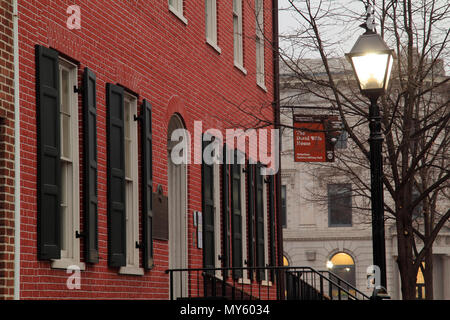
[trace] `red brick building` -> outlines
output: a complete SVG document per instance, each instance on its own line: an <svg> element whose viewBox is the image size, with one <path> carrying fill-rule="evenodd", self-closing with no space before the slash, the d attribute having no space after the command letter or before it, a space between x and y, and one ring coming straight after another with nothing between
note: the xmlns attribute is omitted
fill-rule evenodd
<svg viewBox="0 0 450 320"><path fill-rule="evenodd" d="M261 177L257 165L178 164L169 156L176 146L169 138L175 129L185 128L194 141L194 121L202 121L203 132L213 127L225 134L225 128L254 126L254 117L244 110L258 107L259 116L273 123L276 117L277 93L274 70L273 22L276 17L276 1L264 0L209 1L191 0L145 1L74 1L71 7L64 1L35 0L18 2L18 33L20 65L20 273L18 298L23 299L156 299L199 294L208 284L198 272L173 273L172 286L166 270L179 268L260 267L279 265L281 251L277 194L279 186L277 177ZM277 280L267 271L235 271L227 282L237 284L244 291L263 286L268 298L276 298ZM3 88L3 82L9 83L12 75L9 71L2 79L2 108L13 108L12 92ZM0 260L10 248L13 241L7 229L0 229ZM10 119L2 124L1 132L11 138ZM11 202L6 189L1 189L2 205ZM11 152L11 143L5 143L2 137L1 152ZM211 277L223 280L224 272L209 271ZM9 216L13 213L12 204L8 204ZM2 162L1 170L11 164Z"/></svg>
<svg viewBox="0 0 450 320"><path fill-rule="evenodd" d="M0 5L0 52L1 56L0 63L1 68L0 79L0 299L12 299L14 296L14 249L15 241L14 237L15 183L15 165L14 161L15 143L15 133L14 84L14 49L13 6L11 1L1 0Z"/></svg>

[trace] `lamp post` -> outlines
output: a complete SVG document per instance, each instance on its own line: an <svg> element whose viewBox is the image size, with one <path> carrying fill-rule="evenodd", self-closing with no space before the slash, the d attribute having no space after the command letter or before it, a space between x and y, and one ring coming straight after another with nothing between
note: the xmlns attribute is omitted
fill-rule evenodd
<svg viewBox="0 0 450 320"><path fill-rule="evenodd" d="M380 267L380 285L386 289L386 261L385 244L384 221L383 178L382 157L382 151L383 135L381 129L381 118L377 101L380 96L384 94L388 85L394 57L394 51L389 48L380 36L376 32L374 28L373 18L370 12L372 8L369 8L367 23L362 25L367 31L358 38L350 53L346 55L351 64L357 80L361 93L369 98L370 102L369 116L370 138L369 137L370 149L371 187L372 223L373 261L374 265Z"/></svg>

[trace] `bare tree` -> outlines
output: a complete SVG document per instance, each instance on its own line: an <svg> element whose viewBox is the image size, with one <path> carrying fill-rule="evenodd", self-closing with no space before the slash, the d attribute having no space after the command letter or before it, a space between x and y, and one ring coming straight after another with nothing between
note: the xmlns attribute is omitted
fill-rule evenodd
<svg viewBox="0 0 450 320"><path fill-rule="evenodd" d="M379 25L376 30L397 53L397 59L394 63L390 88L379 101L384 135L384 160L385 211L395 222L397 234L398 262L403 299L414 299L417 272L421 268L425 276L426 297L432 299L432 246L439 232L450 219L449 200L450 86L450 77L444 75L449 68L450 50L450 7L447 0L383 0L373 4L377 9ZM298 24L297 28L283 37L280 56L288 69L289 79L283 79L295 89L289 97L290 101L301 101L304 95L311 95L327 104L340 115L344 128L355 145L353 155L339 154L334 168L352 176L362 197L370 198L370 185L354 170L355 166L368 171L368 100L361 96L348 64L342 59L343 53L350 50L349 34L361 34L357 27L364 19L364 6L360 5L360 12L353 12L348 5L362 1L349 1L345 3L328 0L306 0L300 1L288 0L292 14L296 17ZM310 57L319 57L320 65L312 63Z"/></svg>

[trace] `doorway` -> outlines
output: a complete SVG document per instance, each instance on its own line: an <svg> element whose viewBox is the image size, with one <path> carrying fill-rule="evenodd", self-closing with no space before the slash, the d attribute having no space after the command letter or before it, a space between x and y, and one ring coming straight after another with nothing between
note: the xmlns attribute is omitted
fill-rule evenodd
<svg viewBox="0 0 450 320"><path fill-rule="evenodd" d="M168 199L169 221L169 269L184 269L188 267L188 263L187 218L187 162L179 163L172 158L172 151L179 141L171 141L172 133L177 129L185 129L182 118L175 113L170 120L168 128ZM188 272L174 273L172 290L173 289L173 298L187 297L188 289ZM181 138L186 142L187 137L185 135ZM185 148L180 152L186 152ZM183 158L188 156L181 154Z"/></svg>

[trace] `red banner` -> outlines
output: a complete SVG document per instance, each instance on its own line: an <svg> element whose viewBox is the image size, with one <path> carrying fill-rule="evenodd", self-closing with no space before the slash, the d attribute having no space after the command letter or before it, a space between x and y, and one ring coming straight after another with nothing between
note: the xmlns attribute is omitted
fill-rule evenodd
<svg viewBox="0 0 450 320"><path fill-rule="evenodd" d="M334 149L333 145L329 140L329 135L325 134L328 129L331 117L327 116L311 115L312 116L294 115L294 152L295 162L334 162Z"/></svg>

